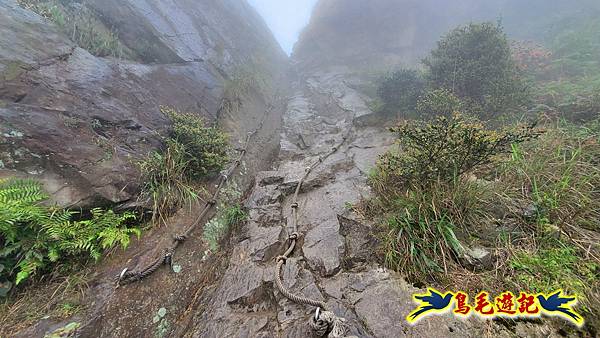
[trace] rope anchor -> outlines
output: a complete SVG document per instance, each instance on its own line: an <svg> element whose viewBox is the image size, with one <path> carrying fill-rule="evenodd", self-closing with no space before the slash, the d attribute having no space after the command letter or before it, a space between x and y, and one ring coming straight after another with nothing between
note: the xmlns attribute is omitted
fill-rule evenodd
<svg viewBox="0 0 600 338"><path fill-rule="evenodd" d="M247 152L251 140L263 127L267 117L276 106L270 104L263 116L258 125L253 131L249 131L243 144L243 148L239 149L239 154L237 158L229 167L226 171L221 172L220 178L214 193L209 200L206 201L203 209L195 221L185 228L184 233L173 236L171 245L166 249L162 251L161 256L157 257L149 264L138 271L129 271L126 267L116 278L116 287L134 282L139 281L156 271L162 264L166 264L172 267L172 257L176 248L186 240L191 234L194 229L217 203L217 199L222 189L228 180L233 175L235 171L241 164L243 159Z"/></svg>

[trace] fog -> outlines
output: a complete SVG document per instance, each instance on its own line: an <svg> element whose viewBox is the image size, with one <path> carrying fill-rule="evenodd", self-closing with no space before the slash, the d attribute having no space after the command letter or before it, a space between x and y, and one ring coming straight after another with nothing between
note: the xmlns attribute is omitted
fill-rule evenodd
<svg viewBox="0 0 600 338"><path fill-rule="evenodd" d="M288 55L291 54L294 44L297 40L302 29L308 22L313 8L317 0L295 0L291 1L273 0L249 0L249 2L260 14L264 19L282 48Z"/></svg>

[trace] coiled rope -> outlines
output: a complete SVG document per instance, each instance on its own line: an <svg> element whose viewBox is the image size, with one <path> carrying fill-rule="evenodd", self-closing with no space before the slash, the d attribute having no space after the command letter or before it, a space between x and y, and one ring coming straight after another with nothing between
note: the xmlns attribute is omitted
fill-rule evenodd
<svg viewBox="0 0 600 338"><path fill-rule="evenodd" d="M275 107L275 105L270 104L265 111L258 125L253 131L248 133L242 148L238 149L239 155L226 171L221 173L218 185L210 199L206 201L203 209L194 222L187 226L184 232L173 237L172 244L167 248L149 264L137 271L130 271L125 267L115 281L117 287L142 280L156 271L164 264L172 265L172 257L177 247L187 239L196 227L208 213L217 203L220 192L234 172L240 165L247 151L251 139L263 128L266 118Z"/></svg>
<svg viewBox="0 0 600 338"><path fill-rule="evenodd" d="M337 152L349 137L353 127L353 120L352 124L338 145L333 147L330 151L323 156L319 156L318 160L306 168L304 174L298 182L292 199L291 210L291 216L288 220L288 226L287 228L289 245L286 251L281 255L276 258L277 265L275 273L275 284L279 292L285 297L291 301L299 304L310 305L316 307L315 316L311 317L309 324L316 335L320 337L338 338L345 337L348 329L345 323L345 319L338 317L332 312L327 310L327 305L323 302L294 294L285 288L283 284L282 277L283 267L295 249L299 235L297 231L298 221L298 208L299 210L298 197L299 193L303 184L313 170L326 160L329 157Z"/></svg>

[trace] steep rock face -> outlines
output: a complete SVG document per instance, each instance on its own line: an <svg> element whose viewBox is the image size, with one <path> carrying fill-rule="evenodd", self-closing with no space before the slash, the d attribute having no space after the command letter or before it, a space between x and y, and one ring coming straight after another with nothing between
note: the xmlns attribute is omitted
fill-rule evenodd
<svg viewBox="0 0 600 338"><path fill-rule="evenodd" d="M264 62L270 62L275 66L281 66L285 57L262 19L246 1L234 0L207 0L203 1L187 0L169 0L165 1L147 0L103 0L90 3L91 7L99 14L99 18L108 25L116 28L122 41L130 48L138 53L144 61L164 63L179 62L207 61L226 72L237 65L253 58L264 58Z"/></svg>
<svg viewBox="0 0 600 338"><path fill-rule="evenodd" d="M275 74L285 67L285 57L256 13L242 0L198 2L190 1L154 2L133 1L109 5L109 1L97 1L90 4L97 11L114 21L114 29L123 33L123 42L132 44L138 54L147 56L154 64L143 64L108 58L98 58L77 47L50 22L31 12L19 7L14 0L0 0L0 158L0 175L32 177L41 180L56 202L63 205L91 205L126 202L134 198L139 190L135 161L161 145L161 139L169 131L169 122L159 111L159 105L171 106L181 110L197 112L209 120L215 120L224 89L224 83L237 66L253 58L267 59L265 70ZM245 109L223 119L236 119L240 128L231 131L234 142L254 127L268 103L261 93L254 91L248 95ZM279 145L269 136L270 141L256 158L250 170L260 167ZM145 49L133 44L136 34L140 34L140 41L147 39L153 48Z"/></svg>
<svg viewBox="0 0 600 338"><path fill-rule="evenodd" d="M600 8L597 1L589 0L580 0L569 2L558 0L538 0L530 1L508 0L459 0L451 1L429 0L320 0L315 7L310 23L304 31L294 49L293 58L304 69L314 69L334 65L351 67L355 70L371 70L402 66L415 66L435 44L442 34L459 24L471 21L489 20L502 22L509 36L520 39L545 38L553 23L589 12L597 13Z"/></svg>

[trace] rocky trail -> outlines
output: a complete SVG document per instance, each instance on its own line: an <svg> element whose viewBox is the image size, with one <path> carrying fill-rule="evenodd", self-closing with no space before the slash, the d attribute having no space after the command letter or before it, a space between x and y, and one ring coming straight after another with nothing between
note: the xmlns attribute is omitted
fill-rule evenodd
<svg viewBox="0 0 600 338"><path fill-rule="evenodd" d="M86 313L60 323L42 322L20 333L21 337L40 336L73 321L82 322L78 335L84 337L313 337L308 323L316 308L294 303L282 296L275 287L276 257L286 251L289 232L285 222L291 217L292 195L306 168L347 138L340 148L314 169L302 186L299 196L298 245L284 266L283 283L292 293L326 303L328 309L346 320L349 337L449 337L491 335L514 336L503 327L477 320L462 321L452 317L433 317L414 326L407 325L405 317L414 307L412 295L420 290L407 283L402 277L379 266L374 255L377 249L377 239L372 237L371 223L358 217L348 206L369 195L366 177L377 156L393 144L392 136L383 128L363 124L370 113L359 93L346 85L343 73L319 72L296 82L287 103L281 134L280 155L272 170L257 173L253 187L244 202L250 219L233 232L221 251L213 254L202 241L201 229L196 229L173 259L183 269L179 274L164 267L142 281L116 288L113 280L123 266L144 265L152 254L171 240L170 234L178 231L193 219L197 210L181 213L172 220L175 228L155 231L124 254L107 261L89 292L91 305ZM535 327L518 323L517 328L530 337Z"/></svg>
<svg viewBox="0 0 600 338"><path fill-rule="evenodd" d="M55 204L85 208L101 205L124 209L139 207L140 180L135 161L160 148L169 132L169 121L161 112L160 105L195 113L229 133L234 148L242 146L249 132L255 130L240 168L227 180L240 194L249 219L228 231L215 251L204 238L203 227L216 213L212 209L173 254L173 267L164 265L143 280L117 287L116 278L126 267L133 271L149 264L199 217L203 203L178 211L164 226L148 229L124 251L114 251L91 270L81 310L61 321L47 316L29 326L32 319L13 327L0 322L0 337L43 337L77 322L77 329L63 334L81 337L313 337L309 322L316 308L292 302L276 289L277 259L288 248L290 235L298 233L297 245L283 266L283 286L293 294L322 302L337 316L345 319L349 337L556 337L549 327L526 320L508 324L498 321L462 320L450 315L431 317L410 326L405 317L414 309L413 294L423 292L400 275L382 267L373 220L363 218L350 207L371 194L366 180L379 155L394 146L394 137L367 105L368 98L358 91L356 71L374 58L392 63L414 60L421 49L427 49L450 22L440 21L430 28L430 20L412 22L399 39L396 28L381 36L384 53L369 44L382 28L371 28L377 33L365 34L359 26L360 40L344 31L323 35L323 27L347 27L327 22L338 1L324 1L314 22L310 24L291 59L283 53L263 20L246 1L234 0L124 0L92 1L86 5L99 23L117 31L119 42L132 52L131 59L97 56L80 47L52 21L20 6L15 0L0 0L0 177L30 177L42 183ZM223 112L222 103L235 85L248 85L237 98L242 108ZM297 195L298 229L290 228L295 190L306 170L316 162ZM412 18L432 10L427 6L405 14ZM382 21L386 25L403 21L391 16ZM265 78L274 88L259 88ZM394 8L404 4L390 1ZM365 5L360 0L350 7Z"/></svg>

